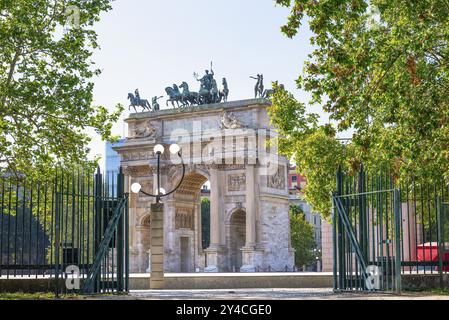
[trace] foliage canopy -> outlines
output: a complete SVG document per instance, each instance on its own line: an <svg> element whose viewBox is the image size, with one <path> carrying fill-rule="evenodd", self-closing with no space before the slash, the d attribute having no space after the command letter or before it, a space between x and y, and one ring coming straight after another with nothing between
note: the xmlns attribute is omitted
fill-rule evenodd
<svg viewBox="0 0 449 320"><path fill-rule="evenodd" d="M92 79L101 72L95 68L91 58L93 51L98 48L97 36L93 28L94 23L98 21L101 13L111 9L110 0L85 1L81 0L3 0L0 4L0 102L0 166L10 171L20 172L29 176L47 171L50 167L86 164L85 160L89 151L87 147L90 139L86 133L86 128L92 128L105 140L113 140L111 133L112 124L117 121L122 110L120 104L112 114L104 106L93 106L93 86Z"/></svg>
<svg viewBox="0 0 449 320"><path fill-rule="evenodd" d="M313 49L297 82L298 88L310 92L312 97L309 103L329 115L329 124L319 126L316 114L307 114L304 105L287 92L279 90L274 97L270 115L281 136L280 151L295 160L299 170L308 181L306 196L315 209L327 217L330 211L330 193L333 189L336 166L340 164L350 171L356 171L362 162L369 171L381 165L391 170L397 179L412 178L434 179L442 177L449 178L449 107L448 99L449 79L449 1L443 0L405 1L399 0L276 0L276 4L291 8L291 13L286 24L280 29L286 36L293 37L302 30L304 22L308 23L313 35L310 39ZM353 133L351 142L344 145L336 138L349 130Z"/></svg>

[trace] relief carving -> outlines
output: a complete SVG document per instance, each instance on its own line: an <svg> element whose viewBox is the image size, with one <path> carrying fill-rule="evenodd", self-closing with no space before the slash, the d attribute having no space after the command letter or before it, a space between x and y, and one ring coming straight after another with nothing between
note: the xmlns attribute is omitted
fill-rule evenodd
<svg viewBox="0 0 449 320"><path fill-rule="evenodd" d="M269 188L278 189L283 190L285 187L285 181L284 168L283 166L279 166L277 171L274 175L270 175L266 177L268 178L268 182L267 184Z"/></svg>
<svg viewBox="0 0 449 320"><path fill-rule="evenodd" d="M153 192L153 184L151 180L147 180L139 182L141 185L143 190L147 192L152 194ZM140 193L139 192L139 197L147 197L147 196Z"/></svg>
<svg viewBox="0 0 449 320"><path fill-rule="evenodd" d="M246 177L244 173L239 173L241 174L232 174L228 175L228 190L231 191L243 191L245 190L246 182Z"/></svg>
<svg viewBox="0 0 449 320"><path fill-rule="evenodd" d="M191 208L176 208L175 221L175 228L178 229L188 229L192 230L193 228L193 209Z"/></svg>
<svg viewBox="0 0 449 320"><path fill-rule="evenodd" d="M225 111L221 116L221 129L234 129L245 128L246 126L240 121L237 118L232 112L229 112Z"/></svg>
<svg viewBox="0 0 449 320"><path fill-rule="evenodd" d="M147 138L154 139L156 135L156 129L151 123L151 121L147 120L146 121L140 122L134 124L133 136L129 137L129 139L136 139Z"/></svg>

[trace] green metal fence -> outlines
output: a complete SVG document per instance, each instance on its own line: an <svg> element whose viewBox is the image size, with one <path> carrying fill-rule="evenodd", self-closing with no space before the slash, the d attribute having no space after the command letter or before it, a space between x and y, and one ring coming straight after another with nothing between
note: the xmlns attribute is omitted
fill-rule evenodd
<svg viewBox="0 0 449 320"><path fill-rule="evenodd" d="M413 180L398 184L387 170L378 170L368 175L362 166L357 175L350 175L339 169L337 173L336 190L332 198L334 208L333 219L334 269L334 289L346 291L362 290L367 291L387 291L401 292L403 274L438 275L442 286L443 275L449 271L449 193L449 188L443 181Z"/></svg>
<svg viewBox="0 0 449 320"><path fill-rule="evenodd" d="M65 293L111 293L128 291L128 203L128 198L124 191L124 176L122 172L109 172L102 174L99 169L95 173L83 172L57 172L54 178L44 181L36 181L3 173L0 180L0 275L2 279L19 279L28 278L43 279L51 282L56 294Z"/></svg>

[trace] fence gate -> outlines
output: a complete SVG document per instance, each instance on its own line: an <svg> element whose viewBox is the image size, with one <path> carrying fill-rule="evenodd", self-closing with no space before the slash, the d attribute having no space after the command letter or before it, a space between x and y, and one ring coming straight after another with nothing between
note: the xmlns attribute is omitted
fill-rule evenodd
<svg viewBox="0 0 449 320"><path fill-rule="evenodd" d="M449 206L443 199L448 199L449 188L442 182L413 181L398 185L387 171L379 170L367 177L362 165L356 176L347 175L340 168L337 173L336 190L332 198L334 210L333 215L334 289L340 291L379 291L401 293L402 279L405 274L416 274L420 276L439 275L441 287L443 283L443 275L449 271L449 226L448 222Z"/></svg>
<svg viewBox="0 0 449 320"><path fill-rule="evenodd" d="M49 281L56 294L73 293L89 294L127 292L129 268L128 251L128 195L124 193L124 176L122 172L108 172L103 175L98 168L95 174L78 172L70 174L59 172L54 179L46 182L16 179L3 175L0 187L0 276L4 279L18 279L35 278Z"/></svg>
<svg viewBox="0 0 449 320"><path fill-rule="evenodd" d="M382 179L376 182L379 190L367 191L364 171L362 169L357 178L345 177L340 169L337 175L337 191L333 197L334 213L333 217L334 239L334 287L339 290L363 290L372 291L376 290L401 292L401 285L400 229L399 191L393 188L390 181Z"/></svg>

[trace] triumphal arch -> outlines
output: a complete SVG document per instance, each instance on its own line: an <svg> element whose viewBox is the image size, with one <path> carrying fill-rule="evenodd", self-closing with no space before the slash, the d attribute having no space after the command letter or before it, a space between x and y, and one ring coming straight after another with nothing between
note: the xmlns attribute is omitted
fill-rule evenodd
<svg viewBox="0 0 449 320"><path fill-rule="evenodd" d="M161 160L161 184L164 189L171 190L178 184L182 175L182 165L178 156L172 156L168 150L169 144L176 143L182 148L182 156L185 167L185 177L177 191L164 199L164 268L166 272L215 272L271 270L282 270L293 267L294 254L290 242L290 230L287 177L288 164L286 159L277 155L274 145L266 142L277 135L270 125L267 111L270 101L263 99L251 99L131 114L126 121L128 125L128 136L123 146L114 149L121 155L121 163L127 177L127 189L134 182L140 183L144 191L156 193L156 157L153 151L154 145L161 144L168 147ZM148 267L151 217L150 205L155 199L144 195L130 193L129 217L130 239L130 258L131 272L145 272ZM208 180L210 184L210 245L205 249L202 244L201 188Z"/></svg>

